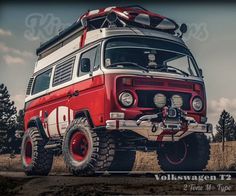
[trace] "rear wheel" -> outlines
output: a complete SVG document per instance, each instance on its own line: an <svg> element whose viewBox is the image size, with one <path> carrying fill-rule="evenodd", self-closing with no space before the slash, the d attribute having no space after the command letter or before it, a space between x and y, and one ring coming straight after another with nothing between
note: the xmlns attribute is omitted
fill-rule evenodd
<svg viewBox="0 0 236 196"><path fill-rule="evenodd" d="M112 138L109 133L103 130L94 131L89 125L87 119L82 117L83 118L76 119L72 122L67 131L64 137L63 144L63 154L65 162L70 171L75 175L93 175L97 171L106 171L109 167L113 159L114 153L114 143Z"/></svg>
<svg viewBox="0 0 236 196"><path fill-rule="evenodd" d="M157 151L159 164L162 170L169 171L198 171L203 170L206 166L208 162L210 154L210 146L208 141L205 135L203 134L192 134L177 142L166 142L160 145Z"/></svg>
<svg viewBox="0 0 236 196"><path fill-rule="evenodd" d="M24 135L22 140L21 153L21 158L24 171L28 176L35 175L48 175L51 169L53 161L53 153L49 151L44 149L44 147L46 143L42 138L37 128L36 127L32 127L27 130Z"/></svg>

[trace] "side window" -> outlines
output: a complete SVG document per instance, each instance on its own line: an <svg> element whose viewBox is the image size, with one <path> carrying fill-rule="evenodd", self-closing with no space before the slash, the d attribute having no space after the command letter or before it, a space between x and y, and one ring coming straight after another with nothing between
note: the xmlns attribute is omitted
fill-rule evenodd
<svg viewBox="0 0 236 196"><path fill-rule="evenodd" d="M32 93L33 95L37 93L41 92L48 89L49 87L51 75L52 69L51 69L49 70L48 70L42 73L37 76L36 77L34 81L34 85Z"/></svg>
<svg viewBox="0 0 236 196"><path fill-rule="evenodd" d="M82 76L87 74L91 71L91 67L92 68L94 72L95 70L99 69L100 63L100 46L95 47L83 53L81 56L79 64L79 71L78 76Z"/></svg>
<svg viewBox="0 0 236 196"><path fill-rule="evenodd" d="M75 57L72 58L64 62L57 65L56 66L53 80L53 84L51 85L55 86L66 82L71 80L72 79L73 69L75 58Z"/></svg>

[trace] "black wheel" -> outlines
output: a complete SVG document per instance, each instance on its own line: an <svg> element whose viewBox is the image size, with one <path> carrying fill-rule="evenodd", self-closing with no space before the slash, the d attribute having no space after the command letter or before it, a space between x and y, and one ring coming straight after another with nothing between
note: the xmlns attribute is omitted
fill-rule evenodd
<svg viewBox="0 0 236 196"><path fill-rule="evenodd" d="M135 161L136 153L136 151L116 151L115 154L113 161L109 169L109 171L126 173L133 170L132 169Z"/></svg>
<svg viewBox="0 0 236 196"><path fill-rule="evenodd" d="M68 128L63 141L63 147L62 149L65 163L71 172L75 175L83 176L86 175L93 175L97 171L106 171L109 167L113 159L114 153L114 143L112 137L105 130L101 130L95 131L90 127L86 118L80 118L74 120Z"/></svg>
<svg viewBox="0 0 236 196"><path fill-rule="evenodd" d="M44 147L46 143L40 135L39 131L36 127L32 127L27 130L24 135L22 140L21 151L21 158L23 167L25 174L29 176L34 175L41 175L45 176L48 175L51 169L53 161L53 153L50 151L44 149Z"/></svg>
<svg viewBox="0 0 236 196"><path fill-rule="evenodd" d="M208 162L210 154L210 146L208 141L205 135L203 134L192 134L177 142L166 142L160 145L157 151L159 164L162 170L167 171L199 171L203 170L206 166Z"/></svg>

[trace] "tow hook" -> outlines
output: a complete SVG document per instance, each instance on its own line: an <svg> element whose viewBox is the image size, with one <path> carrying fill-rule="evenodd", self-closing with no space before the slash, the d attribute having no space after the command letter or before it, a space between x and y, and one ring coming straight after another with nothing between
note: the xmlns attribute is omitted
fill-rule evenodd
<svg viewBox="0 0 236 196"><path fill-rule="evenodd" d="M158 114L148 115L146 115L139 118L136 123L138 126L140 125L142 121L149 121L153 119L158 118L158 117L160 113L156 113Z"/></svg>
<svg viewBox="0 0 236 196"><path fill-rule="evenodd" d="M157 131L157 128L155 124L153 124L151 131L154 133Z"/></svg>
<svg viewBox="0 0 236 196"><path fill-rule="evenodd" d="M172 111L173 110L175 111L177 109L179 112L180 110L181 116L185 116L185 112L180 109L175 108L168 108L166 105L162 110L161 112L151 115L145 115L139 118L136 123L138 127L140 125L142 121L150 121L157 118L161 117L162 118L162 122L164 126L165 124L165 120ZM174 113L176 117L177 113L177 112Z"/></svg>

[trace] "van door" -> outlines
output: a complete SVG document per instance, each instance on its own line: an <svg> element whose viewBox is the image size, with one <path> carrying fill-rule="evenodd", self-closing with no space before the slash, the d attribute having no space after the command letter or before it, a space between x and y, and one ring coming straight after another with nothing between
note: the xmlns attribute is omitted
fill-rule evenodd
<svg viewBox="0 0 236 196"><path fill-rule="evenodd" d="M80 56L79 61L77 67L77 75L74 86L74 91L80 94L76 97L73 97L69 102L71 108L76 112L82 111L86 110L90 112L90 115L96 119L103 117L104 109L104 95L105 91L104 86L104 76L102 70L100 69L101 61L101 50L100 44L87 50L83 52Z"/></svg>
<svg viewBox="0 0 236 196"><path fill-rule="evenodd" d="M48 128L51 136L62 136L71 120L73 119L73 111L68 107L68 103L73 93L73 84L72 79L75 60L75 56L66 59L55 65L54 69L54 73L52 81L52 86L51 91L49 95L49 99L47 103L48 113Z"/></svg>

